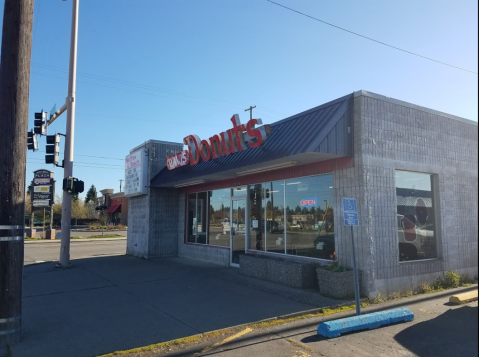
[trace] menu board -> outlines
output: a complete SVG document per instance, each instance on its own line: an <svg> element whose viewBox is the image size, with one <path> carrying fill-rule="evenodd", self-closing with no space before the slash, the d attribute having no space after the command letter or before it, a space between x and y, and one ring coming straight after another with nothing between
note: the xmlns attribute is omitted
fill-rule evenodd
<svg viewBox="0 0 479 357"><path fill-rule="evenodd" d="M142 148L135 151L126 157L125 162L125 189L124 193L125 197L137 196L147 194L147 180L148 158L147 154L148 152L146 148Z"/></svg>

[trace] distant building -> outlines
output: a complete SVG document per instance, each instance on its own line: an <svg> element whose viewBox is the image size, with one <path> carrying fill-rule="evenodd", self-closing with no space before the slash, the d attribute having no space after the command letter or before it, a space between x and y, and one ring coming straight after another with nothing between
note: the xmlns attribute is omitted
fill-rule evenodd
<svg viewBox="0 0 479 357"><path fill-rule="evenodd" d="M110 223L114 225L128 225L128 198L124 196L124 192L113 193L114 189L104 189L99 192L103 195L99 198L100 204L99 209L105 210L105 213L109 215L110 219Z"/></svg>

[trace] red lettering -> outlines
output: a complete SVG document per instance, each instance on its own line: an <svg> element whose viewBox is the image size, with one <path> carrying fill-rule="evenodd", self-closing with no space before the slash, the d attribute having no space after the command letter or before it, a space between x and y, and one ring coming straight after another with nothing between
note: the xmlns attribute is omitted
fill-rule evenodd
<svg viewBox="0 0 479 357"><path fill-rule="evenodd" d="M209 140L203 140L201 141L200 150L200 155L204 162L205 161L209 161L211 157L211 153L210 144Z"/></svg>
<svg viewBox="0 0 479 357"><path fill-rule="evenodd" d="M244 125L241 124L239 117L236 113L230 119L233 124L233 128L232 132L235 133L235 138L236 147L237 151L243 151L244 140L243 137L243 132L245 129Z"/></svg>
<svg viewBox="0 0 479 357"><path fill-rule="evenodd" d="M252 119L247 123L246 128L246 130L248 135L253 138L257 138L253 142L251 141L249 142L249 146L252 147L256 147L260 146L263 142L263 138L260 130L256 129L255 130L255 125L259 123L257 119Z"/></svg>
<svg viewBox="0 0 479 357"><path fill-rule="evenodd" d="M233 140L232 130L230 129L231 130L227 130L228 137L226 139L225 136L225 132L224 132L220 134L221 136L223 149L224 155L228 155L232 153L235 153L234 141Z"/></svg>
<svg viewBox="0 0 479 357"><path fill-rule="evenodd" d="M191 166L198 164L200 157L200 153L199 148L197 143L201 141L197 135L190 135L186 137L185 137L183 141L184 144L189 146L188 147L190 163Z"/></svg>
<svg viewBox="0 0 479 357"><path fill-rule="evenodd" d="M210 138L209 138L211 146L212 158L215 159L218 157L224 156L223 155L222 146L221 142L222 142L221 138L219 135L215 135Z"/></svg>

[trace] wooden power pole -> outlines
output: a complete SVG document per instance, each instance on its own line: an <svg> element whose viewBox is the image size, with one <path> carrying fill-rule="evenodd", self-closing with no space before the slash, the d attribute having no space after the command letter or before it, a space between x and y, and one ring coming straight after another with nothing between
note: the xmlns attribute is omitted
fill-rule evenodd
<svg viewBox="0 0 479 357"><path fill-rule="evenodd" d="M0 173L2 181L0 185L0 348L19 342L21 337L22 278L24 257L24 227L26 159L30 72L33 14L33 0L5 0L4 5L3 27L0 66Z"/></svg>

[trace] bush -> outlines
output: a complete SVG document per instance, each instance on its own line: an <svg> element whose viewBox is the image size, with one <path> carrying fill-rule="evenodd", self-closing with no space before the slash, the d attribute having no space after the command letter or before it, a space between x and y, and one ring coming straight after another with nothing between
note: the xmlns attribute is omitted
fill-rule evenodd
<svg viewBox="0 0 479 357"><path fill-rule="evenodd" d="M452 288L456 288L460 286L460 283L461 275L451 270L449 270L449 271L445 273L445 278L443 282L443 287L447 289Z"/></svg>

